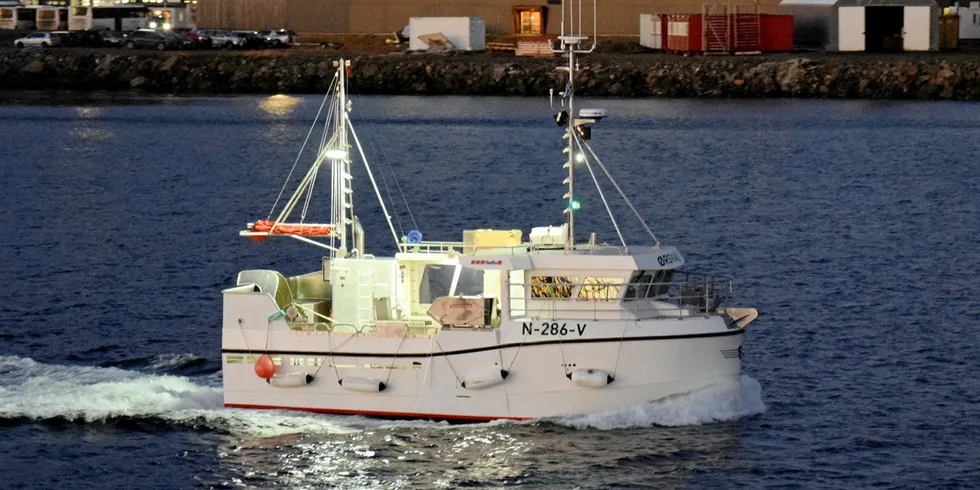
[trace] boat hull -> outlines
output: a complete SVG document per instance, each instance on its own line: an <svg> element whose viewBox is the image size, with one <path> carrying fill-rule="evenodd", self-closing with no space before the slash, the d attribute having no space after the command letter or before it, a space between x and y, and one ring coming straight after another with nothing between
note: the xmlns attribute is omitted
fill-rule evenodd
<svg viewBox="0 0 980 490"><path fill-rule="evenodd" d="M259 354L229 348L223 353L225 406L231 407L305 410L316 412L456 420L526 419L599 412L640 404L739 379L742 329L683 335L583 339L488 346L486 342L499 338L496 332L445 332L424 342L433 347L428 353L409 350L397 355L371 355L372 347L385 348L381 339L362 338L348 347L364 354L299 350L269 351L279 362L278 375L304 372L315 376L310 384L294 387L278 387L256 376L248 359ZM612 381L603 386L582 386L573 382L570 375L575 369L593 369L608 372ZM506 378L492 386L466 389L463 382L469 375L496 368L506 372ZM345 389L342 382L346 377L376 381L385 387L374 392ZM471 347L466 348L459 340L473 335ZM344 341L338 338L329 343L337 345ZM661 322L679 322L672 318Z"/></svg>

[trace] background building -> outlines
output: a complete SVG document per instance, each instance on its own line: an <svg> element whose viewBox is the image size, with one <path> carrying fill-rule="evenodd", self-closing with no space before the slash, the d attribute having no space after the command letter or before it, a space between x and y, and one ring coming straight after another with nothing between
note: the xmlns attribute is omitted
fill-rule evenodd
<svg viewBox="0 0 980 490"><path fill-rule="evenodd" d="M939 50L939 26L940 6L933 0L838 0L835 5L836 14L832 19L830 49L841 51L891 52Z"/></svg>
<svg viewBox="0 0 980 490"><path fill-rule="evenodd" d="M284 27L303 33L346 34L391 34L407 25L410 17L479 17L487 23L487 36L503 36L556 34L560 31L561 13L561 0L521 1L517 0L226 0L197 0L196 16L199 26L258 29ZM666 14L700 14L706 6L716 9L737 5L754 8L760 13L775 13L780 0L741 0L714 2L687 0L603 0L599 5L597 24L598 34L608 36L639 36L639 14L649 13ZM582 2L586 18L591 17L591 2Z"/></svg>

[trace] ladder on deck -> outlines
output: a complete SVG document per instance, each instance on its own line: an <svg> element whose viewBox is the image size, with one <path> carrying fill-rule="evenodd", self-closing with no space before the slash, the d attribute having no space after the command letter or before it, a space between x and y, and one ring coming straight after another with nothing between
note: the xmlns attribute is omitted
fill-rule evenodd
<svg viewBox="0 0 980 490"><path fill-rule="evenodd" d="M373 285L371 272L357 271L357 318L360 327L373 321L374 317Z"/></svg>
<svg viewBox="0 0 980 490"><path fill-rule="evenodd" d="M730 43L731 37L729 13L728 5L705 3L702 6L702 49L705 54L727 54L732 51Z"/></svg>

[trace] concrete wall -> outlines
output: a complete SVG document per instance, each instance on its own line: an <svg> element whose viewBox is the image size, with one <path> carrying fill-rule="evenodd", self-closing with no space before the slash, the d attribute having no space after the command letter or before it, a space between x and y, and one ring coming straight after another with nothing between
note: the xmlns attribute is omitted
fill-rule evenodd
<svg viewBox="0 0 980 490"><path fill-rule="evenodd" d="M388 34L400 30L407 24L410 17L432 16L479 17L487 23L487 34L491 36L514 35L513 7L519 5L540 5L546 8L546 34L558 34L561 23L561 4L547 4L548 0L212 0L198 0L196 21L203 27L249 28L254 29L283 27L306 33ZM639 36L639 14L644 13L701 13L702 0L600 0L597 22L600 35ZM780 0L760 0L759 13L775 13ZM591 2L582 1L585 9L583 23L591 28ZM753 6L752 0L736 0L732 2Z"/></svg>

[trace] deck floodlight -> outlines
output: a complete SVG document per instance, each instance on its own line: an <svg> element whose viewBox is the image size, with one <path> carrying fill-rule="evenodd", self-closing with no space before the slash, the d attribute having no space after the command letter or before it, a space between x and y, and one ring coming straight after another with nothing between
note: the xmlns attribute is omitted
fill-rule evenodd
<svg viewBox="0 0 980 490"><path fill-rule="evenodd" d="M340 149L328 149L325 154L328 159L337 160L341 160L346 158L348 154L346 150Z"/></svg>

